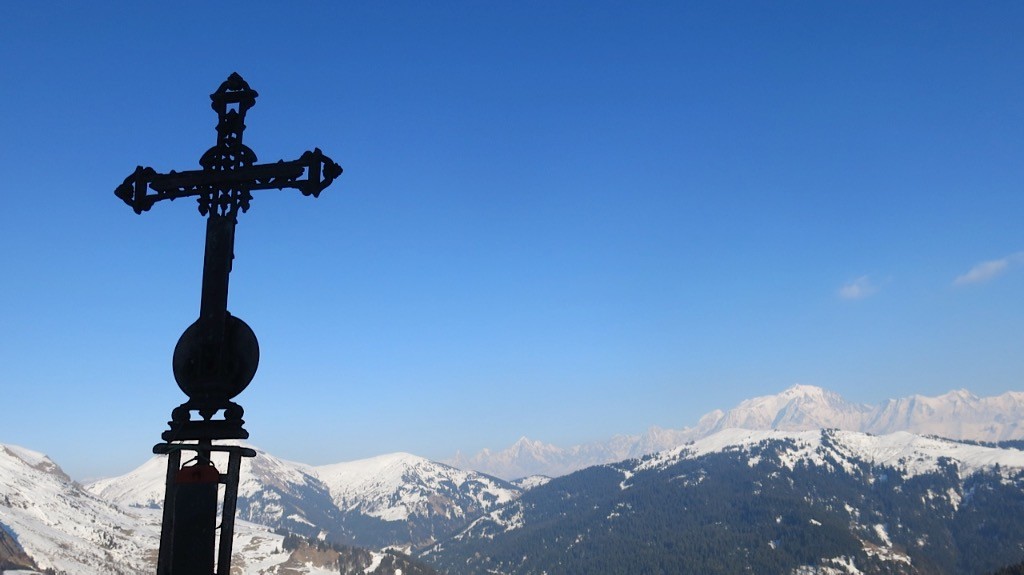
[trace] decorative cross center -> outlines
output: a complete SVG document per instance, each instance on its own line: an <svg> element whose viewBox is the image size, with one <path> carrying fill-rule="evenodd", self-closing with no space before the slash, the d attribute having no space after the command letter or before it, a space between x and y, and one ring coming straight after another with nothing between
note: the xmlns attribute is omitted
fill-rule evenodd
<svg viewBox="0 0 1024 575"><path fill-rule="evenodd" d="M238 213L248 211L253 190L295 188L304 195L316 197L342 173L342 168L316 148L301 155L297 160L257 165L256 153L242 143L245 115L254 104L258 95L237 73L233 73L211 96L212 106L218 115L217 143L203 154L200 160L201 170L160 173L151 168L139 166L114 192L139 215L161 200L195 196L201 215L208 216L200 316L181 336L174 351L173 366L176 382L190 399L172 412L171 430L163 434L165 441L247 438L248 434L242 427L242 408L230 401L250 383L258 367L259 349L255 335L247 325L227 312L228 281L233 257L234 232ZM191 421L191 411L198 411L203 421ZM211 420L223 408L225 420Z"/></svg>

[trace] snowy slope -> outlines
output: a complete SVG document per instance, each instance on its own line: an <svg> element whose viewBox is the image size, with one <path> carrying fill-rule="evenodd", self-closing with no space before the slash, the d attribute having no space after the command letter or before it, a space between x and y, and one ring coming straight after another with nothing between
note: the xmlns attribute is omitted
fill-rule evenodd
<svg viewBox="0 0 1024 575"><path fill-rule="evenodd" d="M86 484L85 488L92 493L101 498L128 507L159 509L164 501L167 460L166 456L153 456L142 465L124 475L97 480Z"/></svg>
<svg viewBox="0 0 1024 575"><path fill-rule="evenodd" d="M515 480L512 483L517 487L524 491L527 491L534 488L548 483L551 479L550 477L541 475L533 475Z"/></svg>
<svg viewBox="0 0 1024 575"><path fill-rule="evenodd" d="M154 563L158 540L160 516L144 510L136 512L127 511L86 491L69 479L56 464L43 455L20 447L0 445L0 521L4 529L14 534L18 542L40 568L84 575L120 573L141 573L149 570Z"/></svg>

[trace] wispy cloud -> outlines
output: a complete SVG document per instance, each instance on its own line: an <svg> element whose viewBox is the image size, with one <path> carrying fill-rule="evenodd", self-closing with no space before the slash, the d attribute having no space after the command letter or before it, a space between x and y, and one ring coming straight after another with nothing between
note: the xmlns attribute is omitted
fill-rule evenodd
<svg viewBox="0 0 1024 575"><path fill-rule="evenodd" d="M985 261L977 264L967 272L953 279L953 286L962 286L987 282L997 277L1005 272L1010 267L1024 262L1024 252L1018 252L1000 259Z"/></svg>
<svg viewBox="0 0 1024 575"><path fill-rule="evenodd" d="M838 294L840 298L848 300L856 300L863 299L877 293L879 288L872 282L869 276L865 275L858 278L846 284L839 289Z"/></svg>

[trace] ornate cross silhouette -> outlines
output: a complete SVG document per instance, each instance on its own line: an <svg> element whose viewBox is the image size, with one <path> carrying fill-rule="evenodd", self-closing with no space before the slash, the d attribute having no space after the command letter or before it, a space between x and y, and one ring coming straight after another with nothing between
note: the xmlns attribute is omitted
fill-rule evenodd
<svg viewBox="0 0 1024 575"><path fill-rule="evenodd" d="M209 97L218 116L217 143L200 157L201 170L161 173L140 165L114 192L140 215L160 200L196 196L200 213L208 217L199 318L184 331L175 348L172 364L176 382L190 399L173 410L169 429L161 435L166 443L155 445L154 452L169 455L157 575L208 575L214 572L214 556L217 525L218 485L225 484L216 575L229 575L241 458L257 455L253 449L237 445L213 445L213 439L247 439L242 407L230 401L252 381L258 366L259 350L257 339L246 323L227 312L228 283L233 255L234 234L238 213L248 211L252 190L293 188L316 198L343 170L318 149L303 154L297 160L258 165L255 153L242 143L245 114L259 95L235 72ZM220 473L211 461L212 452L226 452L229 456L227 474ZM181 451L196 451L195 464L181 466ZM213 416L223 409L224 419L215 420ZM200 419L192 421L191 412L198 411Z"/></svg>
<svg viewBox="0 0 1024 575"><path fill-rule="evenodd" d="M303 153L297 160L257 165L257 155L242 142L246 112L253 106L258 95L237 73L233 73L211 96L212 106L218 115L217 143L203 154L199 162L203 169L178 172L158 173L153 168L139 166L114 192L139 215L161 200L196 196L200 213L208 218L199 319L181 335L174 352L173 367L176 382L190 399L172 412L171 430L162 435L166 441L194 439L244 439L249 435L242 427L242 408L230 401L252 381L258 365L259 349L255 335L247 325L227 311L228 284L233 256L234 234L238 213L248 211L253 190L294 188L306 195L316 197L342 173L342 168L317 149ZM191 411L199 411L202 421L191 421ZM224 420L213 420L213 415L224 409Z"/></svg>

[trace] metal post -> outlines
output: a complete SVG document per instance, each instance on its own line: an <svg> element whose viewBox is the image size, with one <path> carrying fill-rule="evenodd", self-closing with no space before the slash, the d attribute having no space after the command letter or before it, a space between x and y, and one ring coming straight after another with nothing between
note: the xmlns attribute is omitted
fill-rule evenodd
<svg viewBox="0 0 1024 575"><path fill-rule="evenodd" d="M238 488L240 477L241 452L233 450L229 455L228 471L224 481L226 486L223 506L220 542L217 566L217 575L230 575L230 567L232 554L234 525L236 512Z"/></svg>
<svg viewBox="0 0 1024 575"><path fill-rule="evenodd" d="M170 569L171 545L173 525L173 511L176 498L176 487L175 478L180 466L181 454L180 450L173 450L168 453L168 460L165 487L165 500L163 509L160 544L157 568L157 575L170 575Z"/></svg>

